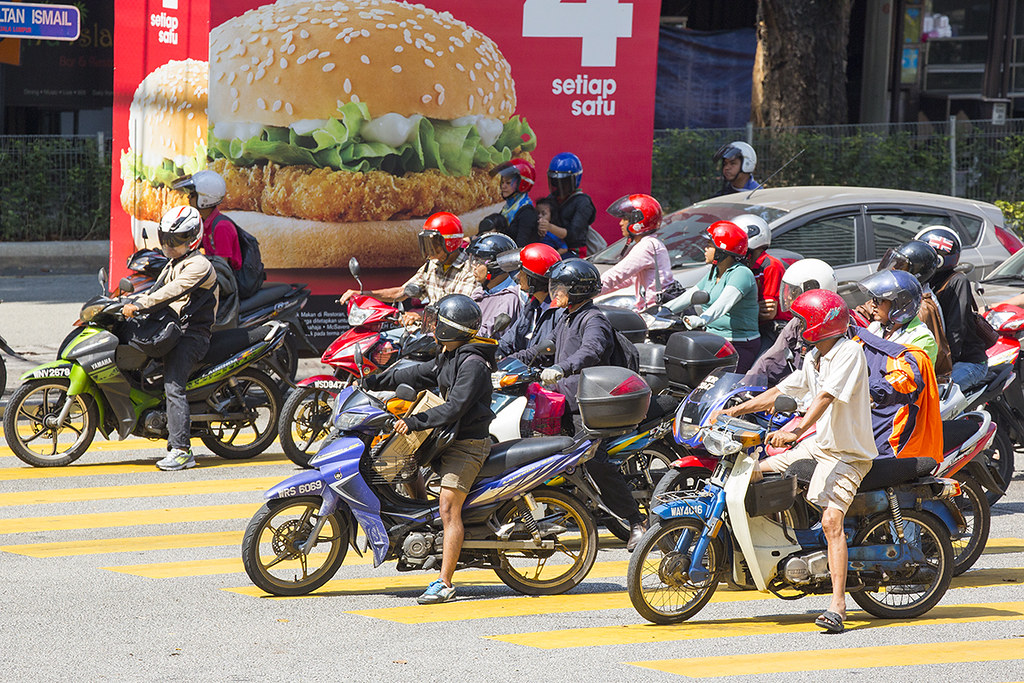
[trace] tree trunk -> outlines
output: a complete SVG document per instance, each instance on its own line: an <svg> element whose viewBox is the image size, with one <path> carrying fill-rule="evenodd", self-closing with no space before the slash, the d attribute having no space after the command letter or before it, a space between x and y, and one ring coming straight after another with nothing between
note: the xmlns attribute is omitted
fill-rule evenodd
<svg viewBox="0 0 1024 683"><path fill-rule="evenodd" d="M846 123L847 116L846 93L846 69L851 0L759 0L757 34L758 40L753 74L752 117L755 126L776 127Z"/></svg>

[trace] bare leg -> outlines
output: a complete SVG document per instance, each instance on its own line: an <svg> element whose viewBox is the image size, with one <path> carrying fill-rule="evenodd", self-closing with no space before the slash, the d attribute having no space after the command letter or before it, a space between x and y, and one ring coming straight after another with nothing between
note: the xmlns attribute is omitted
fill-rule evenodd
<svg viewBox="0 0 1024 683"><path fill-rule="evenodd" d="M440 578L446 586L451 586L452 578L459 558L464 537L464 528L461 516L461 509L468 494L452 488L441 487L439 510L444 529L442 563L441 567Z"/></svg>
<svg viewBox="0 0 1024 683"><path fill-rule="evenodd" d="M843 527L845 513L835 508L829 507L824 510L822 517L822 525L828 545L828 562L833 588L831 604L829 610L846 618L846 602L845 598L848 558L848 549Z"/></svg>

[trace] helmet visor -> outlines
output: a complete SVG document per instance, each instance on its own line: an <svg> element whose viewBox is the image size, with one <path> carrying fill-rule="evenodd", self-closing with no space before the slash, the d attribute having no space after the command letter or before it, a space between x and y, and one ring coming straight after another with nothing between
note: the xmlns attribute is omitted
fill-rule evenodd
<svg viewBox="0 0 1024 683"><path fill-rule="evenodd" d="M550 193L555 197L561 199L567 198L576 190L577 182L574 174L562 172L548 171L548 181Z"/></svg>
<svg viewBox="0 0 1024 683"><path fill-rule="evenodd" d="M569 288L566 284L559 282L549 282L549 296L551 301L551 305L555 307L563 307L568 305L570 301L569 296Z"/></svg>
<svg viewBox="0 0 1024 683"><path fill-rule="evenodd" d="M162 231L158 231L158 238L162 247L169 248L177 248L192 243L197 237L195 231L189 230L190 231L170 233Z"/></svg>
<svg viewBox="0 0 1024 683"><path fill-rule="evenodd" d="M431 230L423 230L418 235L418 241L421 255L424 260L433 259L443 260L448 256L443 235L437 231Z"/></svg>
<svg viewBox="0 0 1024 683"><path fill-rule="evenodd" d="M781 311L785 312L790 310L794 300L804 293L804 287L801 285L797 285L784 282L783 281L781 295Z"/></svg>
<svg viewBox="0 0 1024 683"><path fill-rule="evenodd" d="M513 273L517 271L521 268L521 259L519 249L515 249L497 254L494 261L497 266L502 272Z"/></svg>
<svg viewBox="0 0 1024 683"><path fill-rule="evenodd" d="M894 249L890 247L883 256L878 265L877 271L894 270L910 271L911 264L908 258Z"/></svg>
<svg viewBox="0 0 1024 683"><path fill-rule="evenodd" d="M607 210L608 214L620 220L625 220L632 224L640 223L645 219L642 211L634 206L632 201L628 195L618 199L609 206Z"/></svg>
<svg viewBox="0 0 1024 683"><path fill-rule="evenodd" d="M714 161L724 160L742 156L742 151L731 143L729 143L720 148L715 154L713 158Z"/></svg>
<svg viewBox="0 0 1024 683"><path fill-rule="evenodd" d="M173 182L172 187L175 190L183 191L187 193L191 193L196 191L195 183L191 173L178 178Z"/></svg>
<svg viewBox="0 0 1024 683"><path fill-rule="evenodd" d="M437 309L433 306L428 306L423 311L421 323L421 330L424 335L433 335L437 325Z"/></svg>

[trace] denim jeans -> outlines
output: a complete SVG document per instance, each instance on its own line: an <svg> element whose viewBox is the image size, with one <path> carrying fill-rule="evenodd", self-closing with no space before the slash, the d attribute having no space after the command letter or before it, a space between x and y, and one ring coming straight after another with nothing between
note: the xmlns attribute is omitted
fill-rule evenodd
<svg viewBox="0 0 1024 683"><path fill-rule="evenodd" d="M208 350L210 342L209 338L195 337L184 334L175 346L164 358L164 380L167 410L168 450L176 449L188 450L190 442L190 412L185 390L189 377Z"/></svg>
<svg viewBox="0 0 1024 683"><path fill-rule="evenodd" d="M958 362L953 364L951 375L951 381L960 386L962 390L966 392L970 388L978 384L984 379L988 372L988 367L987 363L976 363Z"/></svg>

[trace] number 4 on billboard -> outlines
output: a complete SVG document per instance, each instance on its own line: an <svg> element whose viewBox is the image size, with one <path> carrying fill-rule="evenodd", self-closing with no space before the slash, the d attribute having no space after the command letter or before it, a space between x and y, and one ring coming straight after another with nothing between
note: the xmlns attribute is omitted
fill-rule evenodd
<svg viewBox="0 0 1024 683"><path fill-rule="evenodd" d="M616 66L617 38L631 38L633 8L631 3L621 3L617 0L586 0L582 2L563 3L558 0L525 0L523 11L523 37L582 38L581 67L597 67Z"/></svg>

